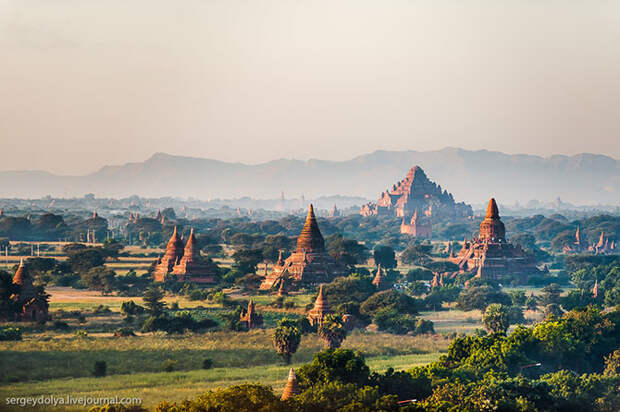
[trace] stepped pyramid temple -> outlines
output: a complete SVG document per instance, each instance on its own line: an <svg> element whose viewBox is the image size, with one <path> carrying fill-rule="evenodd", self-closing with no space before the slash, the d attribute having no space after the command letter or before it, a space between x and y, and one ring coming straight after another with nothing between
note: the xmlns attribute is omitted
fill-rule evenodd
<svg viewBox="0 0 620 412"><path fill-rule="evenodd" d="M19 286L20 290L18 294L11 295L11 299L21 308L21 313L16 317L15 321L39 321L48 320L48 313L49 305L45 294L41 294L33 284L33 280L29 272L22 259L18 268L14 275L12 283Z"/></svg>
<svg viewBox="0 0 620 412"><path fill-rule="evenodd" d="M381 194L378 201L365 204L360 210L362 216L378 215L383 216L397 216L403 218L403 226L401 226L401 233L409 233L415 229L406 229L411 225L404 222L411 218L417 210L419 219L425 219L433 220L447 218L469 217L473 215L472 207L464 203L456 203L453 196L438 185L430 181L420 166L414 166L409 172L405 178ZM415 221L413 226L424 223ZM421 233L427 229L420 229Z"/></svg>
<svg viewBox="0 0 620 412"><path fill-rule="evenodd" d="M313 308L307 313L307 317L309 322L312 326L319 325L323 322L324 317L328 314L333 313L325 296L323 290L323 285L320 285L319 292Z"/></svg>
<svg viewBox="0 0 620 412"><path fill-rule="evenodd" d="M154 280L157 282L163 282L168 274L175 274L178 281L189 281L199 283L216 283L218 271L218 267L210 258L201 256L200 249L197 244L193 229L191 231L185 246L175 227L172 236L168 242L164 256L158 259L154 273Z"/></svg>
<svg viewBox="0 0 620 412"><path fill-rule="evenodd" d="M465 240L462 248L456 257L451 257L450 261L458 265L461 272L476 270L477 276L486 279L501 280L506 276L513 275L524 278L530 275L542 273L536 266L534 258L526 253L519 245L514 245L508 242L505 237L505 227L500 218L497 205L495 199L491 198L489 202L484 220L480 223L479 236L469 241Z"/></svg>
<svg viewBox="0 0 620 412"><path fill-rule="evenodd" d="M313 284L330 281L335 276L343 275L346 271L344 267L336 262L326 251L323 237L318 226L312 204L310 206L306 220L298 239L296 250L284 261L281 255L270 273L265 277L260 286L261 290L277 288L282 281L288 282L287 287L298 283Z"/></svg>

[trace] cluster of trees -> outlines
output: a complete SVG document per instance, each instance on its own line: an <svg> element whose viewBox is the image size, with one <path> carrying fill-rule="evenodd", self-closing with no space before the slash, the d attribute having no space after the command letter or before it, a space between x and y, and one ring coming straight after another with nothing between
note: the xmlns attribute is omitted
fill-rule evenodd
<svg viewBox="0 0 620 412"><path fill-rule="evenodd" d="M150 332L163 331L169 334L181 334L187 331L197 332L218 326L217 322L208 318L196 319L193 314L187 311L173 310L168 310L167 304L163 300L165 294L164 290L160 287L151 286L145 290L143 297L144 306L140 306L131 300L122 303L120 310L126 324L130 324L135 323L138 317L141 324L141 332Z"/></svg>
<svg viewBox="0 0 620 412"><path fill-rule="evenodd" d="M77 288L88 288L106 294L115 291L122 295L139 295L153 282L150 273L138 276L135 271L130 271L124 276L117 275L115 271L106 266L106 261L116 259L124 248L122 244L114 240L105 240L101 246L93 247L78 243L67 244L62 248L67 257L65 261L44 257L29 257L25 262L29 272L34 278L37 285L45 285L70 286Z"/></svg>
<svg viewBox="0 0 620 412"><path fill-rule="evenodd" d="M32 218L28 217L4 216L0 217L0 238L6 238L11 240L56 241L67 238L78 241L87 241L87 232L94 233L96 238L101 240L106 238L108 233L108 223L106 219L98 216L92 216L85 219L79 216L69 216L65 217L51 213L46 213Z"/></svg>
<svg viewBox="0 0 620 412"><path fill-rule="evenodd" d="M458 338L451 343L447 353L436 362L404 371L389 369L384 373L371 372L362 354L346 349L326 350L315 354L312 362L299 367L296 372L299 394L286 400L280 400L271 387L258 384L246 384L208 391L195 399L180 403L162 402L157 407L158 411L218 410L223 412L268 410L273 411L471 411L490 410L520 411L529 410L562 411L570 410L610 412L617 410L620 398L617 388L620 383L620 333L620 311L605 313L591 307L565 313L561 318L553 317L530 328L518 327L509 336L501 332L489 335Z"/></svg>
<svg viewBox="0 0 620 412"><path fill-rule="evenodd" d="M347 277L340 277L329 283L324 285L324 291L334 311L340 315L353 315L357 321L367 324L371 322L377 325L378 329L395 334L416 333L433 333L433 323L417 318L419 304L417 300L403 293L398 292L391 288L386 290L378 291L376 286L372 284L372 278L368 275L356 273Z"/></svg>

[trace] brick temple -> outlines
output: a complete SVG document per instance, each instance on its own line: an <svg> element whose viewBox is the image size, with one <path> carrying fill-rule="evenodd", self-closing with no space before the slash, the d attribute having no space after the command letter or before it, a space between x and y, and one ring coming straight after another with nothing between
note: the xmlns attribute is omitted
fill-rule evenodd
<svg viewBox="0 0 620 412"><path fill-rule="evenodd" d="M48 311L49 305L45 294L39 292L33 283L33 279L22 258L13 278L12 283L19 286L20 291L10 297L16 304L20 310L15 319L17 321L44 321L49 319Z"/></svg>
<svg viewBox="0 0 620 412"><path fill-rule="evenodd" d="M183 241L179 235L175 226L172 236L168 242L164 256L158 259L154 273L154 280L157 282L163 282L167 275L175 275L177 280L182 282L213 283L217 283L218 267L210 258L202 256L196 238L192 229L185 245L183 245Z"/></svg>
<svg viewBox="0 0 620 412"><path fill-rule="evenodd" d="M535 259L524 251L519 244L514 245L507 241L505 235L505 227L500 218L498 209L495 199L491 198L489 202L484 220L481 222L478 237L464 241L463 246L456 257L448 259L459 266L460 271L477 271L476 276L484 279L501 280L508 275L514 275L523 279L529 275L540 274L541 272L536 265Z"/></svg>
<svg viewBox="0 0 620 412"><path fill-rule="evenodd" d="M284 261L281 255L270 273L266 275L260 286L261 291L279 287L281 282L287 282L287 286L303 283L308 284L315 284L329 281L334 277L345 273L346 269L335 261L326 251L324 239L319 229L312 205L311 204L302 230L297 240L296 250Z"/></svg>
<svg viewBox="0 0 620 412"><path fill-rule="evenodd" d="M434 182L430 181L421 167L415 166L409 170L405 178L381 194L379 200L375 203L371 202L361 206L360 213L364 216L378 215L389 216L396 216L405 219L411 218L417 209L420 218L437 219L467 217L474 215L471 206L464 203L456 203L453 196Z"/></svg>
<svg viewBox="0 0 620 412"><path fill-rule="evenodd" d="M418 214L418 210L416 209L408 224L404 217L400 227L400 234L407 234L414 237L432 238L432 224L429 217L423 217Z"/></svg>

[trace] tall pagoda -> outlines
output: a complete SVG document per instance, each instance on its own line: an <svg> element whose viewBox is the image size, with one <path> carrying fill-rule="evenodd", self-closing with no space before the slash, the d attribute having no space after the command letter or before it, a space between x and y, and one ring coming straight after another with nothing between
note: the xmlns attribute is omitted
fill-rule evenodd
<svg viewBox="0 0 620 412"><path fill-rule="evenodd" d="M262 290L270 289L278 285L284 278L293 284L305 283L314 284L329 281L334 277L345 273L345 268L337 263L326 251L324 238L321 233L311 203L304 226L297 240L296 250L283 262L281 255L271 271L263 280L260 286Z"/></svg>
<svg viewBox="0 0 620 412"><path fill-rule="evenodd" d="M476 276L485 279L502 280L505 276L514 275L524 280L528 275L540 274L541 270L537 268L534 257L526 253L518 244L514 245L507 241L505 235L505 227L500 218L497 203L493 197L489 201L485 216L480 225L478 237L469 240L465 239L462 248L456 257L448 259L459 266L460 271L476 271Z"/></svg>
<svg viewBox="0 0 620 412"><path fill-rule="evenodd" d="M178 263L173 268L172 273L177 276L177 281L190 281L198 283L216 283L215 277L218 272L217 266L210 258L201 256L200 251L193 229L191 229L190 234L186 243L183 254Z"/></svg>
<svg viewBox="0 0 620 412"><path fill-rule="evenodd" d="M196 238L192 229L185 245L183 245L183 241L179 235L175 226L172 236L168 242L164 256L158 259L154 273L154 279L157 283L165 281L166 276L170 274L176 275L178 281L189 281L199 283L217 283L218 266L209 258L202 256Z"/></svg>
<svg viewBox="0 0 620 412"><path fill-rule="evenodd" d="M328 314L333 313L325 296L323 290L323 285L320 285L319 292L313 308L307 313L307 317L309 322L312 326L319 325L323 322L324 317Z"/></svg>
<svg viewBox="0 0 620 412"><path fill-rule="evenodd" d="M177 231L177 227L175 226L171 237L168 242L164 256L158 259L154 274L154 280L157 282L163 282L166 275L172 272L174 267L183 255L184 247L183 242Z"/></svg>

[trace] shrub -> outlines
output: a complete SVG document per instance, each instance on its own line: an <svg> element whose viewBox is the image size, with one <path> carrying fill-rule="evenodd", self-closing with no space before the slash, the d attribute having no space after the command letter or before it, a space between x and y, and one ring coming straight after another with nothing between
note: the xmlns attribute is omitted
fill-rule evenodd
<svg viewBox="0 0 620 412"><path fill-rule="evenodd" d="M68 322L57 320L53 322L53 328L59 330L68 330L69 328Z"/></svg>
<svg viewBox="0 0 620 412"><path fill-rule="evenodd" d="M74 334L75 336L80 338L84 338L88 336L88 333L84 330L76 330Z"/></svg>
<svg viewBox="0 0 620 412"><path fill-rule="evenodd" d="M482 321L485 327L489 332L496 333L505 333L510 325L509 312L509 307L499 304L490 304L486 309L483 314Z"/></svg>
<svg viewBox="0 0 620 412"><path fill-rule="evenodd" d="M92 311L95 314L100 314L111 313L109 306L101 305L100 305Z"/></svg>
<svg viewBox="0 0 620 412"><path fill-rule="evenodd" d="M117 337L124 337L135 336L135 334L133 330L129 328L120 328L116 330L115 329L114 336Z"/></svg>
<svg viewBox="0 0 620 412"><path fill-rule="evenodd" d="M96 361L94 364L93 376L97 377L101 377L106 376L107 370L107 365L106 361Z"/></svg>
<svg viewBox="0 0 620 412"><path fill-rule="evenodd" d="M177 362L171 359L166 359L162 364L162 370L166 372L170 372L174 371L177 366Z"/></svg>
<svg viewBox="0 0 620 412"><path fill-rule="evenodd" d="M204 359L203 358L202 365L202 369L211 369L213 366L213 360L208 358Z"/></svg>
<svg viewBox="0 0 620 412"><path fill-rule="evenodd" d="M189 293L188 298L190 301L194 301L203 300L204 298L204 296L201 290L197 289L194 289Z"/></svg>
<svg viewBox="0 0 620 412"><path fill-rule="evenodd" d="M386 309L393 309L400 313L405 313L413 315L417 314L417 305L415 300L409 296L394 290L388 290L376 293L370 297L361 305L360 310L362 315L372 318L380 311Z"/></svg>
<svg viewBox="0 0 620 412"><path fill-rule="evenodd" d="M0 328L0 341L15 341L22 340L22 334L21 329L12 327L3 327L5 328Z"/></svg>
<svg viewBox="0 0 620 412"><path fill-rule="evenodd" d="M387 308L380 311L376 314L373 320L380 330L395 334L405 334L416 329L416 320L415 316L408 314L399 314L396 310Z"/></svg>

